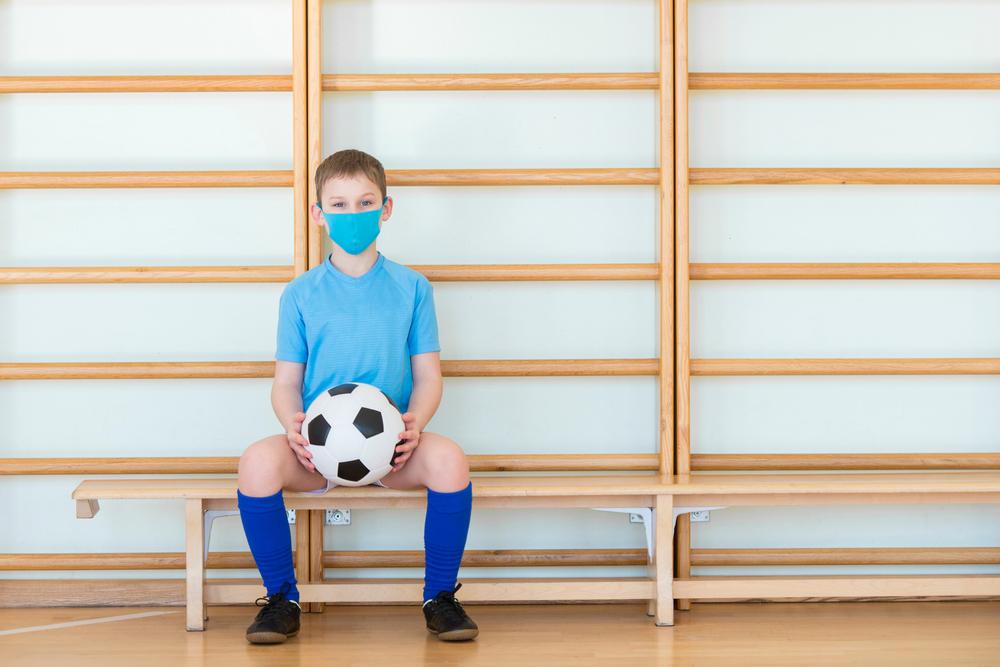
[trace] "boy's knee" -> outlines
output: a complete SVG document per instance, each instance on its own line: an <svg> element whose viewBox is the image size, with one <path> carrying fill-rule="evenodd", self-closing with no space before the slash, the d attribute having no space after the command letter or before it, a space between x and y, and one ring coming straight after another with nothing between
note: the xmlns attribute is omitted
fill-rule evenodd
<svg viewBox="0 0 1000 667"><path fill-rule="evenodd" d="M257 442L249 446L241 456L239 460L238 470L241 486L245 483L254 483L266 480L270 482L280 481L280 472L283 460L287 453L282 450L283 445L286 449L288 444L280 442L279 437L275 436Z"/></svg>
<svg viewBox="0 0 1000 667"><path fill-rule="evenodd" d="M435 449L432 466L444 481L451 484L461 484L463 488L468 481L470 468L468 460L462 448L456 443L449 439L442 439Z"/></svg>

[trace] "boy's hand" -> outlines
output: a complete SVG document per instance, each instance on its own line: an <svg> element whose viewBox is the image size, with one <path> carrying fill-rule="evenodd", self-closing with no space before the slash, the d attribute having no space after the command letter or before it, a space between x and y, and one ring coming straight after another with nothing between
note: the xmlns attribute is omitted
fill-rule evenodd
<svg viewBox="0 0 1000 667"><path fill-rule="evenodd" d="M397 436L403 441L401 444L397 445L395 449L398 454L395 460L395 464L392 468L392 473L400 470L412 454L412 451L419 445L420 430L416 428L416 419L412 412L407 412L401 415L406 429Z"/></svg>
<svg viewBox="0 0 1000 667"><path fill-rule="evenodd" d="M315 467L310 460L312 456L305 446L308 442L301 433L302 424L305 418L305 412L297 412L293 418L293 422L286 434L289 446L295 454L301 465L310 471L315 471Z"/></svg>

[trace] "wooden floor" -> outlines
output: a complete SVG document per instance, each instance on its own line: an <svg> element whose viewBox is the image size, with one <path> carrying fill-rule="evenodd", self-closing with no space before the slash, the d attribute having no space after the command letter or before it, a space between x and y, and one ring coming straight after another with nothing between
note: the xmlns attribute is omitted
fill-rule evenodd
<svg viewBox="0 0 1000 667"><path fill-rule="evenodd" d="M730 603L695 604L691 612L677 612L677 626L657 629L645 614L645 605L466 605L481 628L480 636L472 642L444 643L427 634L419 607L374 606L328 607L324 613L305 615L301 634L280 646L252 646L245 642L244 631L255 612L249 607L211 607L208 632L186 633L181 608L82 608L0 609L0 661L4 666L155 667L254 665L280 666L421 665L555 666L560 665L711 665L715 667L761 665L892 665L948 667L1000 665L1000 601L958 601L950 602ZM119 616L119 620L12 633L16 629Z"/></svg>

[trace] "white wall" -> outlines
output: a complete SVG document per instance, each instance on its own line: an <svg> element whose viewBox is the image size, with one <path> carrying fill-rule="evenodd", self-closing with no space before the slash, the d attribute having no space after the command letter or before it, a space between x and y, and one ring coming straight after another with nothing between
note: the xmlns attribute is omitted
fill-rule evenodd
<svg viewBox="0 0 1000 667"><path fill-rule="evenodd" d="M656 166L656 91L326 93L324 154L349 146L371 151L390 168ZM324 72L651 71L657 69L655 0L475 0L338 0L324 3ZM691 92L691 166L994 166L1000 161L999 92ZM766 187L692 187L692 261L1000 261L1000 190L988 187ZM986 281L814 282L694 283L692 297L693 356L1000 356L1000 288ZM695 452L996 451L1000 430L1000 379L987 377L879 378L695 378L691 389ZM0 95L0 170L203 169L288 169L291 165L291 102L289 93ZM0 265L291 263L292 222L288 189L150 190L0 190ZM994 2L692 0L691 71L998 71L1000 48L988 30L1000 17ZM289 4L278 0L144 3L9 0L0 4L0 74L288 73L291 69ZM41 285L0 287L0 356L9 361L257 360L272 358L278 285ZM652 187L416 188L393 188L397 211L379 241L382 252L402 263L656 262L657 195ZM252 441L280 430L269 405L267 379L0 382L0 456L237 455ZM441 283L435 287L444 358L657 357L656 285L643 282ZM656 378L448 378L441 407L429 428L455 438L469 453L656 452ZM732 509L693 527L694 547L1000 546L1000 511L973 507ZM1 552L181 551L181 509L175 502L106 503L96 520L77 521L69 497L77 477L9 477L0 481L0 502L9 507ZM573 509L560 512L475 510L467 548L641 547L642 531L621 516ZM420 549L423 511L358 511L351 527L327 528L327 549ZM462 576L643 574L643 568L463 570ZM212 549L245 549L238 519L219 522ZM349 576L421 576L421 570L367 570ZM163 576L163 572L81 572L77 577ZM894 568L864 571L999 571L995 568ZM758 568L760 572L839 571L835 568ZM11 577L52 577L52 573L2 573Z"/></svg>

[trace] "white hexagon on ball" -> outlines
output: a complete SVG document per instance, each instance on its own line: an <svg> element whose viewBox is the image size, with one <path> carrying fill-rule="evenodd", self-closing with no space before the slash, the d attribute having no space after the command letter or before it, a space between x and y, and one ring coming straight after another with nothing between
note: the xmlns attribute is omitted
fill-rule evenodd
<svg viewBox="0 0 1000 667"><path fill-rule="evenodd" d="M405 429L402 417L395 403L379 388L365 383L353 382L339 385L321 393L308 407L301 431L308 442L307 448L318 471L337 485L348 486L362 486L374 483L390 472L396 446L400 441L397 435Z"/></svg>

